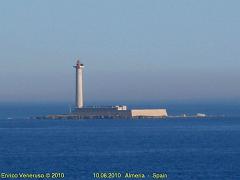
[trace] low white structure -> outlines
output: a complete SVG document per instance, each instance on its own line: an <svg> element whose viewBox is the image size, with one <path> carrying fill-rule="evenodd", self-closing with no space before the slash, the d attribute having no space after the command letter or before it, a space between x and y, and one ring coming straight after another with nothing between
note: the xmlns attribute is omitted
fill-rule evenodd
<svg viewBox="0 0 240 180"><path fill-rule="evenodd" d="M168 116L167 111L166 109L133 109L132 111L131 109L131 114L133 118L136 117L166 117Z"/></svg>
<svg viewBox="0 0 240 180"><path fill-rule="evenodd" d="M202 113L198 113L197 112L196 117L206 117L207 115Z"/></svg>
<svg viewBox="0 0 240 180"><path fill-rule="evenodd" d="M114 107L118 108L116 109L119 110L127 110L127 106L123 105L119 105Z"/></svg>

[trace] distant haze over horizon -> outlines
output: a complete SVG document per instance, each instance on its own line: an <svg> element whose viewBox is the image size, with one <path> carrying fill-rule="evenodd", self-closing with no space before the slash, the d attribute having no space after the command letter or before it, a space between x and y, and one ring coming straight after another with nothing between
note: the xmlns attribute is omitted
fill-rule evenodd
<svg viewBox="0 0 240 180"><path fill-rule="evenodd" d="M189 1L191 0L174 1L142 0L120 1L102 0L77 0L67 1L49 0L36 1L25 0L21 1L0 1L0 102L74 102L75 91L75 71L73 67L78 57L85 66L84 73L84 100L88 102L163 102L170 101L233 100L240 100L240 34L240 1L213 0Z"/></svg>

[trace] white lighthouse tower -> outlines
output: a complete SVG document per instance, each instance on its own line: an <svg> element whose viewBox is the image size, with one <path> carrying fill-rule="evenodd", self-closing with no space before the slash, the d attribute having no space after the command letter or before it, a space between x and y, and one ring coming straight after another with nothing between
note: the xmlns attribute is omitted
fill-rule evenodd
<svg viewBox="0 0 240 180"><path fill-rule="evenodd" d="M75 66L73 66L76 70L76 100L75 98L76 104L76 108L83 108L83 71L84 65L80 63L79 59L78 61L77 61Z"/></svg>

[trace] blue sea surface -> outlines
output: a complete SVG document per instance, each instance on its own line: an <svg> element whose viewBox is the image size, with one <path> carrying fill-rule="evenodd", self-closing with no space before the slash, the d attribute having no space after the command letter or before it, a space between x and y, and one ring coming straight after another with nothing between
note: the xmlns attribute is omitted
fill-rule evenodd
<svg viewBox="0 0 240 180"><path fill-rule="evenodd" d="M0 173L43 173L60 172L66 174L64 179L75 180L83 180L94 179L93 173L99 172L142 173L146 175L146 179L152 179L152 173L166 173L170 180L240 180L240 118L235 111L234 116L230 116L199 119L183 119L179 118L156 120L36 120L28 118L33 115L62 111L65 111L63 106L56 107L36 106L21 107L8 105L10 106L1 106L0 115Z"/></svg>

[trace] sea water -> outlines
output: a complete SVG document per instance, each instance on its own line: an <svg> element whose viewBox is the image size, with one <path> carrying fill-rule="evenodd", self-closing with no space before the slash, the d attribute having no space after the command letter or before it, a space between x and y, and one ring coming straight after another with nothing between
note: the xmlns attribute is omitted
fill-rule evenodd
<svg viewBox="0 0 240 180"><path fill-rule="evenodd" d="M232 113L228 111L225 116L199 119L183 119L179 118L156 120L35 120L28 117L35 115L54 113L60 111L64 111L64 106L40 106L35 105L23 107L22 105L9 105L7 106L1 106L0 115L0 173L12 174L16 173L35 174L57 173L65 175L63 179L75 180L99 179L95 177L97 173L121 173L121 178L114 179L124 179L125 173L138 174L144 174L146 179L153 179L153 174L156 173L168 175L166 179L175 180L240 180L240 120L237 109Z"/></svg>

